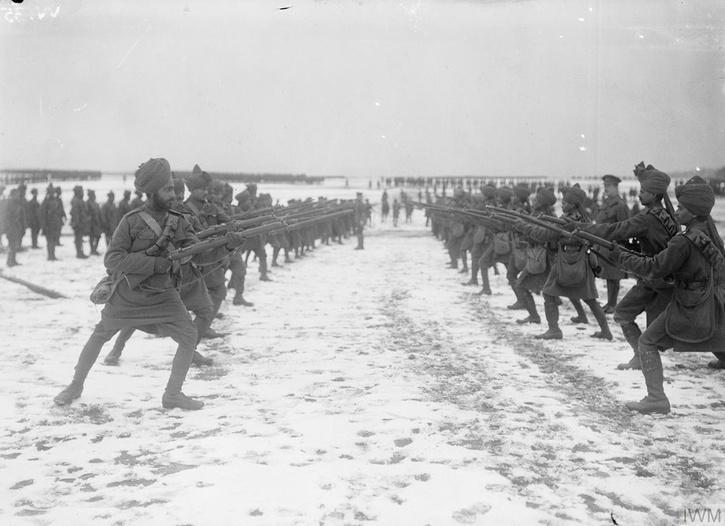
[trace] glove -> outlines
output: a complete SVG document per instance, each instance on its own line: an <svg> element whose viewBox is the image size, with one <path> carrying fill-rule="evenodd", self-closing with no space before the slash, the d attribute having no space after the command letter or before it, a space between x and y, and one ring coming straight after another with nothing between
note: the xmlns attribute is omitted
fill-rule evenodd
<svg viewBox="0 0 725 526"><path fill-rule="evenodd" d="M169 259L161 257L154 257L154 272L160 274L168 273L171 268L172 263Z"/></svg>
<svg viewBox="0 0 725 526"><path fill-rule="evenodd" d="M242 233L238 232L228 232L225 234L226 246L227 249L232 250L238 247L244 243L246 239Z"/></svg>

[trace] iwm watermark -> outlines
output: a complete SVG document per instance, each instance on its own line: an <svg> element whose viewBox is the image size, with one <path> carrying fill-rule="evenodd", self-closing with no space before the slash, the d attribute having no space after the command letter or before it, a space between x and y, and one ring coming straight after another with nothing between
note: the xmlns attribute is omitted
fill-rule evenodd
<svg viewBox="0 0 725 526"><path fill-rule="evenodd" d="M715 508L683 508L681 515L683 523L692 524L725 524L725 514L723 514L723 509Z"/></svg>

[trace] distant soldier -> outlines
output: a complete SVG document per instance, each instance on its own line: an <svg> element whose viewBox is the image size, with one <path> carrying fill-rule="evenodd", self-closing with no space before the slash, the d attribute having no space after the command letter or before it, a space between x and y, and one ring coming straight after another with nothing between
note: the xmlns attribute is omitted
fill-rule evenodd
<svg viewBox="0 0 725 526"><path fill-rule="evenodd" d="M618 186L621 181L619 177L607 174L602 177L604 188L603 201L596 214L594 221L598 224L621 222L629 218L629 210L626 204L620 196ZM626 274L617 266L607 262L604 258L600 258L599 263L601 269L599 277L606 280L608 299L604 309L605 314L614 314L620 287L620 280L625 278ZM612 257L602 246L596 249L611 261Z"/></svg>
<svg viewBox="0 0 725 526"><path fill-rule="evenodd" d="M31 234L31 240L32 244L31 248L38 249L38 236L41 228L40 223L40 204L37 199L38 193L37 189L33 188L31 191L32 197L26 204L26 215Z"/></svg>
<svg viewBox="0 0 725 526"><path fill-rule="evenodd" d="M101 220L102 228L106 243L106 247L108 248L114 231L117 226L120 219L118 208L114 202L115 195L113 191L109 191L107 194L107 200L101 207Z"/></svg>
<svg viewBox="0 0 725 526"><path fill-rule="evenodd" d="M56 261L55 248L58 244L61 231L65 218L65 214L63 209L63 205L60 199L52 185L48 185L45 198L40 206L40 221L42 232L46 239L46 243L47 257L48 261Z"/></svg>
<svg viewBox="0 0 725 526"><path fill-rule="evenodd" d="M364 250L364 228L367 221L367 216L369 209L365 202L363 202L363 196L362 192L356 192L356 198L353 204L353 209L354 231L357 238L357 245L354 250Z"/></svg>
<svg viewBox="0 0 725 526"><path fill-rule="evenodd" d="M170 377L161 401L163 407L198 411L204 403L186 396L181 391L192 357L197 338L197 332L175 286L171 261L165 257L166 249L159 246L155 227L170 233L165 238L175 247L184 247L196 240L191 228L181 215L170 210L175 197L170 167L166 159L152 159L140 165L135 175L136 189L147 194L148 198L144 207L124 216L115 232L104 260L107 270L117 284L116 289L103 308L100 321L80 354L72 381L54 400L57 405L68 405L82 394L85 379L104 345L122 328L136 328L157 335L171 337L178 345L172 364Z"/></svg>
<svg viewBox="0 0 725 526"><path fill-rule="evenodd" d="M23 182L18 185L18 195L20 200L21 206L19 213L21 219L19 220L22 228L18 245L18 250L22 249L22 241L27 229L29 225L27 214L27 199L26 195L27 189L27 185Z"/></svg>
<svg viewBox="0 0 725 526"><path fill-rule="evenodd" d="M89 219L89 237L90 253L93 255L100 255L97 250L98 246L103 230L101 211L100 207L96 199L96 195L94 190L88 188L86 205Z"/></svg>
<svg viewBox="0 0 725 526"><path fill-rule="evenodd" d="M71 201L70 222L74 235L74 242L76 250L76 257L82 259L89 257L83 253L83 237L89 234L90 226L90 221L87 207L83 199L83 187L78 185L74 187L74 196Z"/></svg>
<svg viewBox="0 0 725 526"><path fill-rule="evenodd" d="M393 200L392 210L393 214L393 226L397 228L399 219L401 206L397 198Z"/></svg>
<svg viewBox="0 0 725 526"><path fill-rule="evenodd" d="M412 221L412 216L414 207L412 202L410 199L406 199L404 203L405 213L405 223L409 225Z"/></svg>
<svg viewBox="0 0 725 526"><path fill-rule="evenodd" d="M20 247L21 240L25 227L25 214L24 205L20 197L20 190L16 188L11 190L6 204L5 219L5 228L8 241L8 252L6 264L9 268L20 264L16 261L16 254Z"/></svg>
<svg viewBox="0 0 725 526"><path fill-rule="evenodd" d="M67 217L61 196L62 194L62 190L60 186L56 186L54 190L55 190L55 195L58 201L62 218L62 225L67 221ZM60 242L60 231L59 229L56 244L56 246L63 246Z"/></svg>
<svg viewBox="0 0 725 526"><path fill-rule="evenodd" d="M123 198L119 201L118 206L118 216L119 220L131 210L131 201L130 203L131 191L126 189L124 192Z"/></svg>
<svg viewBox="0 0 725 526"><path fill-rule="evenodd" d="M390 212L390 205L388 199L388 195L387 190L384 190L382 195L381 204L381 222L385 223Z"/></svg>
<svg viewBox="0 0 725 526"><path fill-rule="evenodd" d="M0 184L0 247L2 247L2 235L6 233L6 217L5 219L7 204L7 198L4 193L6 187Z"/></svg>

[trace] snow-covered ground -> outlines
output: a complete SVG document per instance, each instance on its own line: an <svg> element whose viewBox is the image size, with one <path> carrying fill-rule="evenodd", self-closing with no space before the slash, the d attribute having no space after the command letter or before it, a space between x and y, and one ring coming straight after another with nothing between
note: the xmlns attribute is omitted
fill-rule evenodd
<svg viewBox="0 0 725 526"><path fill-rule="evenodd" d="M421 212L416 210L414 223L395 229L376 218L363 251L355 251L352 238L343 245L322 246L308 256L272 270L272 283L259 282L255 263L250 263L246 296L254 308L234 307L228 298L214 327L229 334L222 340L203 341L200 350L215 359L214 367L191 370L184 391L205 401L205 409L190 413L162 410L160 402L175 344L139 333L130 340L119 368L97 364L90 374L82 397L68 408L53 407L52 398L70 380L77 355L99 317L99 308L88 302L88 294L103 272L101 258L75 260L71 238L63 237L57 264L46 263L44 250L28 250L18 255L22 266L2 271L59 291L69 299L49 299L0 279L0 330L2 346L0 400L0 524L235 524L268 525L613 524L685 524L687 508L725 508L723 426L725 391L722 373L706 369L709 354L664 355L666 389L674 409L668 417L629 414L621 404L644 395L642 373L614 369L631 354L617 326L614 342L602 342L589 336L597 327L566 324L573 312L567 304L562 310L564 341L542 343L530 337L545 328L513 323L523 314L505 309L513 299L503 274L492 279L493 297L478 297L475 288L460 285L468 277L446 268L447 254L424 226ZM260 187L278 197L354 194L354 188ZM381 194L363 189L373 203Z"/></svg>

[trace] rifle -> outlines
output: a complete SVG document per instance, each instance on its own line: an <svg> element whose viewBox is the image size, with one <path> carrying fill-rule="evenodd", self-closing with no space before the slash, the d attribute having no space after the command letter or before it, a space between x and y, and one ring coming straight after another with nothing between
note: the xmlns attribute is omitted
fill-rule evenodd
<svg viewBox="0 0 725 526"><path fill-rule="evenodd" d="M167 258L173 261L183 259L189 257L226 245L227 241L225 236L219 236L208 238L183 248L170 251ZM244 238L251 238L284 228L284 224L280 222L273 222L257 227L248 229L242 232Z"/></svg>
<svg viewBox="0 0 725 526"><path fill-rule="evenodd" d="M265 223L277 219L272 215L266 215L244 220L236 220L209 227L197 233L196 236L199 240L218 235L223 234L229 231L238 231Z"/></svg>
<svg viewBox="0 0 725 526"><path fill-rule="evenodd" d="M528 218L533 216L523 213L516 210L508 209L503 208L491 205L486 205L486 208L491 210L499 214L508 215L513 217L522 218ZM542 215L538 218L554 224L561 225L565 225L569 223L564 219L548 215Z"/></svg>
<svg viewBox="0 0 725 526"><path fill-rule="evenodd" d="M615 243L577 228L574 231L570 232L548 221L525 214L513 211L509 211L513 214L508 214L512 217L516 217L524 221L547 229L556 232L560 235L567 238L575 238L590 245L599 245L607 249L611 250L615 247ZM618 245L617 246L620 250L634 255L641 256L641 254ZM562 220L566 224L566 220Z"/></svg>
<svg viewBox="0 0 725 526"><path fill-rule="evenodd" d="M414 201L411 201L414 206L428 208L434 212L442 214L456 216L460 219L477 224L481 224L497 230L504 230L505 226L505 222L495 215L484 211L472 209L461 209L427 204Z"/></svg>

